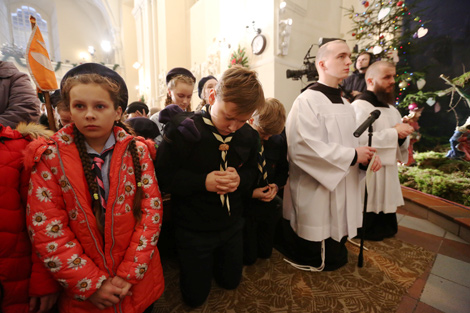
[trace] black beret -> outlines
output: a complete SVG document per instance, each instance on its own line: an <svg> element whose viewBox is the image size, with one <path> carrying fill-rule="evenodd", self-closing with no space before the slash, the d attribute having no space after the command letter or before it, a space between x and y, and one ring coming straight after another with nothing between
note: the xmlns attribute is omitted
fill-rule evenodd
<svg viewBox="0 0 470 313"><path fill-rule="evenodd" d="M147 105L144 103L139 101L135 101L128 105L126 112L129 114L134 113L137 111L139 111L142 113L148 114L149 113L149 109Z"/></svg>
<svg viewBox="0 0 470 313"><path fill-rule="evenodd" d="M83 74L97 74L108 78L112 80L117 83L120 87L120 96L121 100L118 105L121 107L123 112L125 112L127 107L128 97L128 90L124 80L118 73L111 69L103 65L96 63L85 63L73 68L67 72L64 76L61 81L61 90L67 78L77 76Z"/></svg>
<svg viewBox="0 0 470 313"><path fill-rule="evenodd" d="M167 73L166 80L166 84L168 85L172 78L178 75L181 75L186 76L190 78L194 81L195 84L196 80L196 79L192 73L188 70L184 68L180 67L177 67L172 69Z"/></svg>
<svg viewBox="0 0 470 313"><path fill-rule="evenodd" d="M203 88L205 84L208 80L215 79L217 82L217 80L214 76L211 75L201 78L198 84L198 97L202 99L201 95L202 93Z"/></svg>
<svg viewBox="0 0 470 313"><path fill-rule="evenodd" d="M126 123L130 125L134 130L136 134L136 135L141 136L147 139L153 139L160 135L160 132L157 125L153 121L148 118L144 117L136 117L126 120Z"/></svg>

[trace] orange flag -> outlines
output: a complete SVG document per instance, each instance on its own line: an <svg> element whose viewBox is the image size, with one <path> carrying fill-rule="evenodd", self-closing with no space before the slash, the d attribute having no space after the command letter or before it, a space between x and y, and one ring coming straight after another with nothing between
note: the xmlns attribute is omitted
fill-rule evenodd
<svg viewBox="0 0 470 313"><path fill-rule="evenodd" d="M26 56L27 66L32 77L37 87L43 91L54 91L58 89L57 81L43 37L36 23L36 19L32 16L30 16L30 21L33 27L31 36L28 43Z"/></svg>

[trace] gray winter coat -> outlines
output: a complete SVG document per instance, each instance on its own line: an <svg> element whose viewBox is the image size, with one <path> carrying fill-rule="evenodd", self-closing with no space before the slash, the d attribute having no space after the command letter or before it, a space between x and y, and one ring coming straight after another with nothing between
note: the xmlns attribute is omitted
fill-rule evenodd
<svg viewBox="0 0 470 313"><path fill-rule="evenodd" d="M18 71L14 64L10 62L4 62L0 61L0 124L14 128L20 121L31 122L37 122L39 118L40 108L40 102L34 90L31 85L30 80L27 74Z"/></svg>

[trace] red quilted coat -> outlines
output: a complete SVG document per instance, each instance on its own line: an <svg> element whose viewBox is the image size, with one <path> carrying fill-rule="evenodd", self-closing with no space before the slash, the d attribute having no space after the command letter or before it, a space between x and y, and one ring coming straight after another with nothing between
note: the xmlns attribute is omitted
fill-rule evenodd
<svg viewBox="0 0 470 313"><path fill-rule="evenodd" d="M29 312L29 296L35 296L39 297L57 292L61 289L43 265L36 257L33 265L31 246L28 236L25 220L25 207L29 176L27 172L23 170L23 151L32 138L22 135L29 132L31 126L22 127L22 133L0 125L0 171L1 175L0 186L0 282L3 287L3 300L1 304L0 311L6 313L24 313Z"/></svg>
<svg viewBox="0 0 470 313"><path fill-rule="evenodd" d="M37 140L28 146L28 158L25 162L26 166L32 166L31 178L28 193L27 222L33 246L48 269L66 290L60 298L60 312L123 312L127 313L142 312L162 295L164 284L159 252L156 246L161 227L162 206L160 193L155 175L152 159L156 152L153 145L146 145L144 141L136 140L142 169L142 186L144 193L142 201L142 220L136 226L132 211L132 206L136 188L132 157L128 149L130 141L134 138L118 127L114 127L114 134L116 141L110 165L109 176L109 193L105 215L104 237L99 232L91 205L91 200L79 155L73 139L72 125L68 125L55 134L49 141ZM104 280L115 276L122 277L132 284L132 296L127 296L118 304L101 311L87 300L101 285Z"/></svg>

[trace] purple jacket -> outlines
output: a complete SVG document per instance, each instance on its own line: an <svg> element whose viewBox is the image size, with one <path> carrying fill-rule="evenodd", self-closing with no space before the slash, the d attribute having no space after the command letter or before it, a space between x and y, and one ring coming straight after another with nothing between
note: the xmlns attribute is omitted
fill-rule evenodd
<svg viewBox="0 0 470 313"><path fill-rule="evenodd" d="M20 121L31 122L37 122L39 118L40 101L31 85L30 80L27 74L18 71L14 64L10 62L4 62L0 61L0 124L14 128Z"/></svg>

